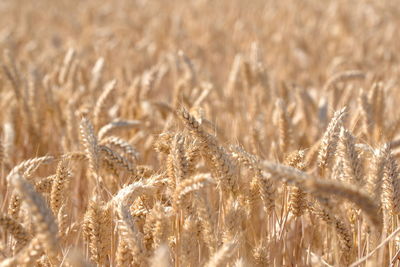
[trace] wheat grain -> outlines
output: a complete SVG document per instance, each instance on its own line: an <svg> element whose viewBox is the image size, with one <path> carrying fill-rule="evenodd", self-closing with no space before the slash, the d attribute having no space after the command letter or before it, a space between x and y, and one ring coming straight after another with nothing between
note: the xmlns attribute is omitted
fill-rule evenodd
<svg viewBox="0 0 400 267"><path fill-rule="evenodd" d="M0 266L287 266L396 266L399 262L399 189L400 121L398 114L399 41L400 8L390 0L348 1L209 1L97 1L29 1L0 1L0 109L0 191L1 215Z"/></svg>

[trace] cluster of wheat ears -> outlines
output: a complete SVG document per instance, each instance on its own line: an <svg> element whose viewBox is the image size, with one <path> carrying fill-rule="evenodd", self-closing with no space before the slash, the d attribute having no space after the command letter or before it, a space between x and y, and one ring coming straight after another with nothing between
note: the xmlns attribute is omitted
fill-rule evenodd
<svg viewBox="0 0 400 267"><path fill-rule="evenodd" d="M400 42L396 29L400 28L400 8L395 1L297 1L181 0L169 1L123 0L115 1L79 0L41 1L14 0L0 2L0 205L0 266L224 266L398 266L400 257L400 169L398 165L400 142L400 111L396 105L399 101L400 53L396 45Z"/></svg>

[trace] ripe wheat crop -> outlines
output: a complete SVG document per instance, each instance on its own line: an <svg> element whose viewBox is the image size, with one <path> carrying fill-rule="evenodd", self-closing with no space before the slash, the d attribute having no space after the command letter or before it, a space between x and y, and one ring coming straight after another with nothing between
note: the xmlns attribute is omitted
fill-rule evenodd
<svg viewBox="0 0 400 267"><path fill-rule="evenodd" d="M271 1L207 0L121 0L111 1L89 0L9 0L0 3L0 266L137 266L160 267L233 266L400 266L400 111L397 106L400 100L400 52L399 47L400 7L396 1L386 0Z"/></svg>

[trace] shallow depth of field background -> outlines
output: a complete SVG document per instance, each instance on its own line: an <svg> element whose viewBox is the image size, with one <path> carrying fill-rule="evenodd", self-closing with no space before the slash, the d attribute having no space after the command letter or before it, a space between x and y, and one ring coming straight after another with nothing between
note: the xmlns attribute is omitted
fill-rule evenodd
<svg viewBox="0 0 400 267"><path fill-rule="evenodd" d="M345 1L181 0L168 1L134 0L101 1L97 0L14 0L0 2L0 138L1 142L0 191L0 266L315 266L400 266L400 252L398 216L400 210L400 176L397 164L400 153L399 85L400 71L400 6L397 1ZM300 171L311 179L325 179L341 188L323 191L316 185L299 180ZM35 211L33 202L24 197L28 191L45 206ZM135 182L139 184L126 196L119 191ZM288 179L281 166L299 170ZM354 198L343 193L347 187L354 191ZM364 196L373 206L358 204ZM45 156L49 158L30 162L25 161Z"/></svg>

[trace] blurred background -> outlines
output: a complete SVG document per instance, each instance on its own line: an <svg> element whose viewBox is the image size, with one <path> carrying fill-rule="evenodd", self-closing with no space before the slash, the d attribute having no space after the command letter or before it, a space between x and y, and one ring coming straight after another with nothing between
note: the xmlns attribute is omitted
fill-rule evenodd
<svg viewBox="0 0 400 267"><path fill-rule="evenodd" d="M57 60L70 48L74 48L78 55L84 55L85 59L82 64L91 64L100 57L105 58L104 76L119 75L123 81L129 81L132 74L168 58L169 53L173 54L180 50L184 51L193 62L199 75L221 86L225 82L236 53L247 53L255 42L260 48L261 55L270 75L278 80L294 81L304 86L320 86L331 74L347 69L358 69L371 71L381 78L399 71L398 36L400 9L397 1L357 1L353 0L323 1L312 0L298 1L287 0L277 1L254 0L250 1L226 0L220 1L198 0L151 1L145 0L128 0L106 1L89 0L79 1L75 0L45 1L14 0L0 2L0 50L8 49L18 58L24 59L26 69L35 62L36 69L46 68L46 62Z"/></svg>

